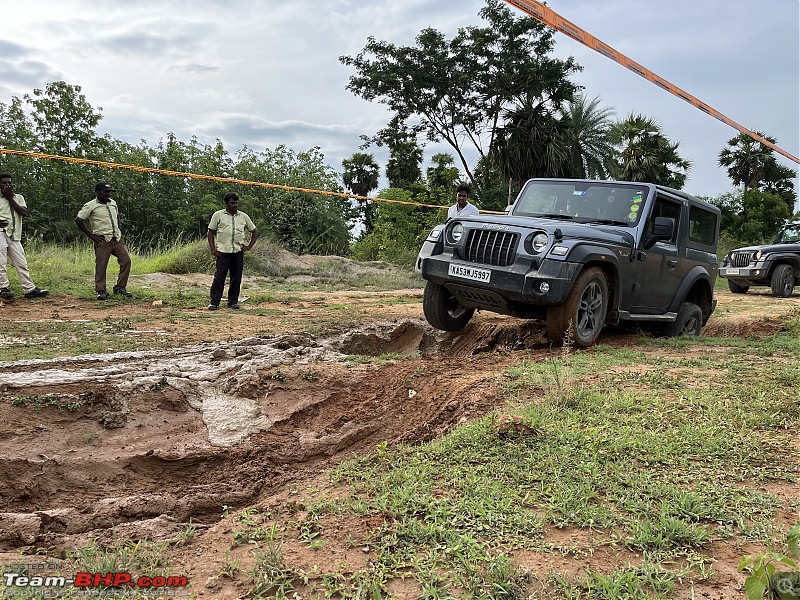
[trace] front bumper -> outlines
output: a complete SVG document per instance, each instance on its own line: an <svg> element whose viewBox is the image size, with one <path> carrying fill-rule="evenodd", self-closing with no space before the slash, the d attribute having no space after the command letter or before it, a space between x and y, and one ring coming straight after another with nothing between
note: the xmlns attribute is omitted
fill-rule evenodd
<svg viewBox="0 0 800 600"><path fill-rule="evenodd" d="M758 281L766 279L770 270L764 265L755 265L757 266L737 267L720 267L718 274L721 277L734 280L751 281Z"/></svg>
<svg viewBox="0 0 800 600"><path fill-rule="evenodd" d="M581 264L543 259L537 269L533 260L518 258L512 266L503 267L472 263L453 259L451 255L445 253L440 255L421 258L420 270L424 279L444 286L455 295L463 306L474 308L481 308L498 312L514 313L513 303L518 303L537 306L547 306L563 303L580 268ZM448 274L450 264L473 268L489 270L491 274L488 282L477 281ZM542 283L546 283L549 289L542 291Z"/></svg>

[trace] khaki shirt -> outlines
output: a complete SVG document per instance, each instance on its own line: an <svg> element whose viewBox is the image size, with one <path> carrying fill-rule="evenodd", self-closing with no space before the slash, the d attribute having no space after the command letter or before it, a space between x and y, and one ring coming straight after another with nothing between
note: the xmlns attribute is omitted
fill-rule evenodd
<svg viewBox="0 0 800 600"><path fill-rule="evenodd" d="M22 216L17 213L11 206L9 202L4 196L0 195L0 221L4 220L8 221L7 227L0 227L0 231L4 230L9 238L16 241L20 241L22 236ZM22 207L27 207L24 197L19 194L14 194L14 199L16 203Z"/></svg>
<svg viewBox="0 0 800 600"><path fill-rule="evenodd" d="M215 233L215 246L218 251L224 253L239 253L245 245L249 244L252 232L257 229L247 214L240 211L233 215L224 209L214 212L207 228Z"/></svg>
<svg viewBox="0 0 800 600"><path fill-rule="evenodd" d="M87 222L92 233L102 235L107 242L113 239L120 240L122 236L119 225L118 210L117 204L113 199L109 199L108 203L104 204L96 198L82 206L77 216Z"/></svg>

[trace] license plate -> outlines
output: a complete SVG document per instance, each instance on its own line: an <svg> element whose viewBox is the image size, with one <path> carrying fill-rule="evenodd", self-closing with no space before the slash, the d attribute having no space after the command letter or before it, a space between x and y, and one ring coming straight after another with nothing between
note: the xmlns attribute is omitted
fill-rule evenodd
<svg viewBox="0 0 800 600"><path fill-rule="evenodd" d="M485 269L481 269L452 263L449 264L448 275L488 283L490 280L491 270Z"/></svg>
<svg viewBox="0 0 800 600"><path fill-rule="evenodd" d="M729 268L727 269L726 270L726 275L738 275L740 274L740 270L737 268Z"/></svg>

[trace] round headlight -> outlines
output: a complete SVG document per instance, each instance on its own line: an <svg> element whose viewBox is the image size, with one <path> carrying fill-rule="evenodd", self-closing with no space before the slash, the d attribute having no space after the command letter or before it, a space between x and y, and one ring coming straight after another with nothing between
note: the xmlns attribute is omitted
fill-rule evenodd
<svg viewBox="0 0 800 600"><path fill-rule="evenodd" d="M542 232L535 235L531 242L532 248L536 253L541 252L548 244L549 240L548 235Z"/></svg>
<svg viewBox="0 0 800 600"><path fill-rule="evenodd" d="M461 223L457 223L451 228L450 235L453 242L458 242L461 238L463 234L463 226Z"/></svg>

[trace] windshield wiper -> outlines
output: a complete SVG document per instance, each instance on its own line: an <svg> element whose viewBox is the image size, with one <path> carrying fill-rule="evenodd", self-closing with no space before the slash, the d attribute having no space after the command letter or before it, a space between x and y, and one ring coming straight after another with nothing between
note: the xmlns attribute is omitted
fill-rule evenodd
<svg viewBox="0 0 800 600"><path fill-rule="evenodd" d="M594 224L596 223L599 224L617 225L622 226L627 226L630 224L626 221L610 219L593 219L587 223Z"/></svg>
<svg viewBox="0 0 800 600"><path fill-rule="evenodd" d="M572 220L576 218L571 215L563 214L551 213L543 214L531 215L537 218L547 218L567 220Z"/></svg>

